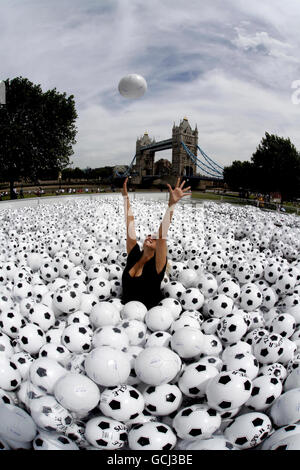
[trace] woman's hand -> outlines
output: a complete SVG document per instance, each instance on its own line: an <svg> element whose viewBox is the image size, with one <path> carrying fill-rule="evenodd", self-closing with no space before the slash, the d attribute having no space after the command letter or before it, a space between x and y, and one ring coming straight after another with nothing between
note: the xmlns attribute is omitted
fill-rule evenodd
<svg viewBox="0 0 300 470"><path fill-rule="evenodd" d="M177 181L176 185L174 189L168 184L167 185L170 194L169 199L169 206L171 206L177 203L180 199L184 197L192 194L192 192L188 192L191 188L190 186L185 188L184 187L185 181L183 181L180 185L180 176L177 180Z"/></svg>
<svg viewBox="0 0 300 470"><path fill-rule="evenodd" d="M123 185L122 189L122 193L123 197L127 197L128 195L127 189L127 185L128 177L127 177L124 182Z"/></svg>

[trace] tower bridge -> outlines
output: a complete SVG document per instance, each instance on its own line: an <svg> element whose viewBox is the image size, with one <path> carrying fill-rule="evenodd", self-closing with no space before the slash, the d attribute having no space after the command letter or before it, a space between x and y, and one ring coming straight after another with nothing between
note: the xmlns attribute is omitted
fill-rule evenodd
<svg viewBox="0 0 300 470"><path fill-rule="evenodd" d="M147 132L136 140L136 152L132 161L126 171L122 175L117 172L117 176L127 176L131 175L133 183L139 185L147 181L152 181L166 175L156 174L155 155L158 152L170 149L172 150L172 159L170 167L167 172L171 176L186 176L192 181L211 181L213 185L217 182L222 184L223 180L223 167L208 157L198 144L198 133L197 124L193 130L185 116L178 126L173 125L171 138L156 142L155 139L150 138ZM201 157L197 156L199 150Z"/></svg>

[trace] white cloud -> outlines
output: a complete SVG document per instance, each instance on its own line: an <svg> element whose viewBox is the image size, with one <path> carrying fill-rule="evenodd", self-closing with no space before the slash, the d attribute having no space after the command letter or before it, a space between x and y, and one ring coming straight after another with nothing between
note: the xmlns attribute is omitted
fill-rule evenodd
<svg viewBox="0 0 300 470"><path fill-rule="evenodd" d="M237 37L231 42L238 47L246 51L251 50L262 51L268 55L278 58L287 60L296 63L300 63L299 58L295 56L287 54L285 51L287 50L291 50L292 46L289 44L272 37L265 31L257 32L254 34L247 34L244 28L236 27Z"/></svg>

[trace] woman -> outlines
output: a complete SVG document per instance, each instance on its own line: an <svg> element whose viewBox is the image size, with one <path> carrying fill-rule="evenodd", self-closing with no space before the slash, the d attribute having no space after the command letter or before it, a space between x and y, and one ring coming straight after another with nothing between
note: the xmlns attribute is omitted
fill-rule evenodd
<svg viewBox="0 0 300 470"><path fill-rule="evenodd" d="M149 309L157 305L162 298L160 287L166 269L167 259L167 234L171 221L176 203L183 197L191 194L190 187L184 188L184 182L180 183L179 177L174 190L168 183L169 195L169 201L167 209L158 231L157 235L148 235L144 242L142 252L137 242L133 214L131 210L127 189L127 184L128 178L126 178L123 187L122 194L124 198L124 205L127 234L127 263L122 276L123 292L122 299L124 303L134 300L142 302Z"/></svg>

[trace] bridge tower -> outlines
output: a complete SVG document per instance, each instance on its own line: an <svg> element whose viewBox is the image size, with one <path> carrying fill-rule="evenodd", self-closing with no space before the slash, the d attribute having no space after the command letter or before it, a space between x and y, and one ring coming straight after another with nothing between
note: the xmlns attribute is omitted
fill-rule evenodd
<svg viewBox="0 0 300 470"><path fill-rule="evenodd" d="M186 116L178 126L173 125L172 134L171 138L157 142L149 137L147 132L136 140L136 150L135 163L131 171L136 174L133 178L133 184L140 184L144 177L148 177L155 176L155 152L172 149L172 161L171 174L175 176L192 176L197 175L197 167L185 151L181 143L182 141L188 147L195 156L197 156L198 132L197 125L193 131L190 125Z"/></svg>
<svg viewBox="0 0 300 470"><path fill-rule="evenodd" d="M188 147L195 156L197 156L198 134L197 124L193 131L191 127L186 116L178 126L173 125L172 134L172 174L182 176L192 176L197 174L197 168L185 151L181 143L182 141Z"/></svg>
<svg viewBox="0 0 300 470"><path fill-rule="evenodd" d="M141 148L155 143L155 139L151 139L146 131L143 136L137 139L136 144L136 162L132 170L138 174L139 179L144 176L153 175L154 173L154 166L155 152L151 150L141 150Z"/></svg>

